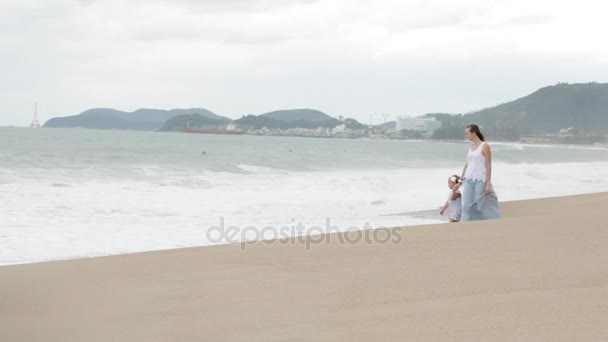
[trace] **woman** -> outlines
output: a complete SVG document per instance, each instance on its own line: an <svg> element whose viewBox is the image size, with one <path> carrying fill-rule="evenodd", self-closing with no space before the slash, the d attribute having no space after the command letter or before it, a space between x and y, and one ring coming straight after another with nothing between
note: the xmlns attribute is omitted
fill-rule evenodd
<svg viewBox="0 0 608 342"><path fill-rule="evenodd" d="M486 143L483 135L477 125L471 124L465 128L465 138L473 143L472 144L467 155L467 160L463 170L462 177L464 179L462 199L462 212L461 221L472 221L479 220L496 219L500 218L500 214L497 197L491 182L492 176L492 162L490 146ZM461 186L457 183L456 187Z"/></svg>

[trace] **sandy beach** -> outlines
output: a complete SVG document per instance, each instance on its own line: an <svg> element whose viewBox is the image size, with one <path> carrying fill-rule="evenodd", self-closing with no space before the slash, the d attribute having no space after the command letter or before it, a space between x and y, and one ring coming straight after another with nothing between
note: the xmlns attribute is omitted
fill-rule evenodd
<svg viewBox="0 0 608 342"><path fill-rule="evenodd" d="M383 233L401 237L399 243L341 244L337 235L332 235L330 244L313 244L309 251L301 244L280 243L248 245L245 253L236 245L194 248L95 258L0 267L0 341L378 341L387 340L438 341L593 341L608 340L608 225L605 216L608 193L502 203L502 220L389 229Z"/></svg>

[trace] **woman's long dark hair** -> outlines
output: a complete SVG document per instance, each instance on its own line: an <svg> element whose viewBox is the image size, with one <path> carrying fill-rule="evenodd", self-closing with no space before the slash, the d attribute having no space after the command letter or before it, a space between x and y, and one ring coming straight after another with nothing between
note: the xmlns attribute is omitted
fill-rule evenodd
<svg viewBox="0 0 608 342"><path fill-rule="evenodd" d="M466 127L471 133L475 133L479 138L481 141L485 141L485 139L483 135L480 130L479 126L475 124L471 124Z"/></svg>

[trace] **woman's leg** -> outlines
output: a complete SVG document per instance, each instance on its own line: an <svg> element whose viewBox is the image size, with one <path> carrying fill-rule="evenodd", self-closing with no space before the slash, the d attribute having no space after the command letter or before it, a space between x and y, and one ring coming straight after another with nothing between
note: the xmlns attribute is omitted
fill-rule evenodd
<svg viewBox="0 0 608 342"><path fill-rule="evenodd" d="M466 213L466 221L473 221L482 220L483 218L482 211L481 213L483 199L485 194L485 183L481 181L466 181L467 186L465 188L466 192L468 192L468 196L463 194L463 217L465 217L465 211ZM466 205L465 202L465 196L466 198ZM464 219L461 221L465 221Z"/></svg>
<svg viewBox="0 0 608 342"><path fill-rule="evenodd" d="M470 221L471 210L474 203L474 186L473 181L465 180L463 184L462 199L462 209L461 222Z"/></svg>
<svg viewBox="0 0 608 342"><path fill-rule="evenodd" d="M471 207L469 211L469 221L476 221L482 219L480 209L480 203L483 196L485 185L482 181L471 181Z"/></svg>

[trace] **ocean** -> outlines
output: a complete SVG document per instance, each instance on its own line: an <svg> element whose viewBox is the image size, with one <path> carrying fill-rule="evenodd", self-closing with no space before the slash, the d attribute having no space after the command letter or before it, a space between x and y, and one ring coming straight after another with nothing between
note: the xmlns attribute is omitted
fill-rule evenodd
<svg viewBox="0 0 608 342"><path fill-rule="evenodd" d="M399 140L207 135L175 133L65 129L0 128L0 264L4 265L226 243L235 241L277 237L270 228L304 226L304 233L321 233L318 229L307 228L331 226L338 230L431 224L446 221L436 213L447 197L447 178L462 171L468 144L464 142L442 142ZM506 201L608 191L608 148L599 146L556 146L490 142L493 152L494 185L500 201ZM217 227L237 227L241 234L230 240L219 238Z"/></svg>

